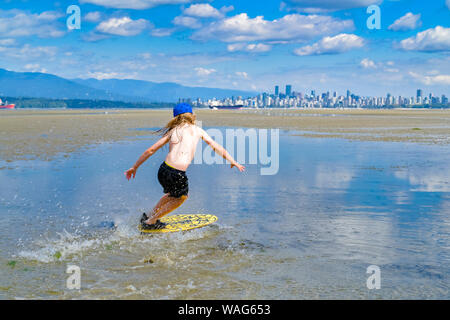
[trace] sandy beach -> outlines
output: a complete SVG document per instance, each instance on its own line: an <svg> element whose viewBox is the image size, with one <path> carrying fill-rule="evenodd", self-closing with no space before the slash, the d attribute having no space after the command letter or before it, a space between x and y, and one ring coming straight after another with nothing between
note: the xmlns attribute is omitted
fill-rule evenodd
<svg viewBox="0 0 450 320"><path fill-rule="evenodd" d="M407 142L431 144L448 144L450 140L450 110L289 110L283 109L261 110L246 109L237 111L207 110L195 110L204 127L279 128L289 130L293 130L293 134L309 137L334 137L354 140ZM0 112L0 159L8 162L16 160L38 159L49 160L57 154L69 154L85 146L105 142L121 141L147 135L150 131L138 129L158 128L164 125L171 117L171 110L13 110Z"/></svg>

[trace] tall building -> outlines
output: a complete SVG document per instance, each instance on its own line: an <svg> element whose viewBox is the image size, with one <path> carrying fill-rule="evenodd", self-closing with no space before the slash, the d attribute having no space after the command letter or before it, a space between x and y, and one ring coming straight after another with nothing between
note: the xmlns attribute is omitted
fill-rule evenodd
<svg viewBox="0 0 450 320"><path fill-rule="evenodd" d="M275 86L275 96L279 96L279 86Z"/></svg>
<svg viewBox="0 0 450 320"><path fill-rule="evenodd" d="M290 97L292 94L292 86L290 85L286 85L286 96Z"/></svg>
<svg viewBox="0 0 450 320"><path fill-rule="evenodd" d="M392 96L389 92L388 94L387 92L386 101L385 105L390 106L394 103L393 102Z"/></svg>
<svg viewBox="0 0 450 320"><path fill-rule="evenodd" d="M423 95L423 91L420 89L417 90L417 95L416 96L417 98L421 98Z"/></svg>
<svg viewBox="0 0 450 320"><path fill-rule="evenodd" d="M185 103L192 104L192 99L190 98L179 98L178 103Z"/></svg>

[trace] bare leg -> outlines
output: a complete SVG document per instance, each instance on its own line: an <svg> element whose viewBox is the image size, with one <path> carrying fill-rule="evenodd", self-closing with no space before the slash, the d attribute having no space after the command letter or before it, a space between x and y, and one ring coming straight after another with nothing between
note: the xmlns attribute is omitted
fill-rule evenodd
<svg viewBox="0 0 450 320"><path fill-rule="evenodd" d="M164 205L165 206L170 200L170 198L169 194L165 194L158 202L153 209L153 210L150 216L151 217L158 213Z"/></svg>
<svg viewBox="0 0 450 320"><path fill-rule="evenodd" d="M179 198L178 198L171 197L167 194L163 196L155 207L152 216L145 223L150 225L156 223L157 220L172 212L182 205L187 199L188 198L187 196L183 196Z"/></svg>

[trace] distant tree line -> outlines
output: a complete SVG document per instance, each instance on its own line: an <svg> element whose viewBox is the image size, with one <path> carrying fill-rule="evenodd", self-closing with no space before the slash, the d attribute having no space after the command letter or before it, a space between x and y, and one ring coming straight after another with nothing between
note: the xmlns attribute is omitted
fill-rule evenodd
<svg viewBox="0 0 450 320"><path fill-rule="evenodd" d="M32 98L21 98L5 97L2 101L7 101L11 104L15 104L17 108L59 108L80 109L84 108L93 109L103 109L126 108L172 108L174 104L168 103L162 103L156 102L152 103L140 102L125 102L119 101L97 100L61 99Z"/></svg>

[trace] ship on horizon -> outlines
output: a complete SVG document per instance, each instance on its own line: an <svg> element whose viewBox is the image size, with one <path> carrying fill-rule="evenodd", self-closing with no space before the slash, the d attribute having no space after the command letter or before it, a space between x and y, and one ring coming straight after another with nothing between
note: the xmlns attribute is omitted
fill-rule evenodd
<svg viewBox="0 0 450 320"><path fill-rule="evenodd" d="M13 104L8 104L6 100L4 104L1 98L0 101L0 109L14 109L15 107L15 105Z"/></svg>
<svg viewBox="0 0 450 320"><path fill-rule="evenodd" d="M245 106L243 105L210 105L209 108L215 110L219 109L220 110L238 110L243 108Z"/></svg>

